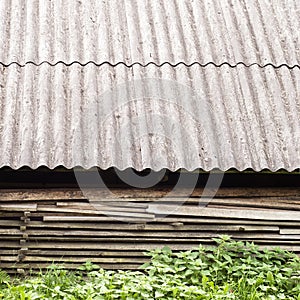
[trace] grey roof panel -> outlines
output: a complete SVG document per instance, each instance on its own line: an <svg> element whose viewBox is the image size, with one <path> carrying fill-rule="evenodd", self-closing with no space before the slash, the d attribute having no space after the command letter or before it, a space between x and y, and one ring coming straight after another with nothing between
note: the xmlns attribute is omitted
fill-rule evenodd
<svg viewBox="0 0 300 300"><path fill-rule="evenodd" d="M300 167L300 70L296 68L291 70L286 67L276 68L269 66L262 69L257 66L247 67L240 65L234 68L224 65L220 67L209 65L204 68L198 65L187 67L181 64L174 68L168 64L161 67L153 65L146 67L135 66L131 68L121 65L114 67L107 65L97 66L90 64L83 67L77 64L69 66L59 64L54 67L44 64L40 66L28 65L22 68L16 65L0 69L0 109L1 113L0 128L0 166L9 166L16 168L27 165L33 168L43 165L53 168L58 165L63 165L69 168L79 165L86 168L97 166L105 169L114 165L120 169L132 167L138 170L150 167L155 170L167 167L172 171L182 167L190 170L201 168L208 170L217 167L226 170L232 167L242 170L246 168L276 170L283 168L290 171Z"/></svg>
<svg viewBox="0 0 300 300"><path fill-rule="evenodd" d="M134 63L146 64L150 62L160 64L167 62L174 64L181 62L188 64L196 62L203 64L212 62L218 65L225 62L234 65L241 62L247 65L255 63L261 65L272 64L278 66L284 64L291 66L300 64L300 9L298 0L255 0L251 1L241 0L206 0L202 1L178 0L172 1L150 0L142 1L134 0L80 1L74 0L62 1L34 0L26 1L20 0L10 1L2 0L0 4L0 62L7 64L14 62L24 64L31 61L37 64L46 61L54 64L60 61L68 64L76 61L83 64L92 61L99 65L105 62L113 64L121 62L130 65Z"/></svg>
<svg viewBox="0 0 300 300"><path fill-rule="evenodd" d="M1 154L0 165L16 168L27 165L33 168L43 165L52 168L60 164L70 168L80 164L86 168L94 166L105 168L115 166L121 169L132 167L139 170L149 167L156 170L166 167L172 170L201 168L208 170L217 167L225 170L232 167L242 170L246 168L276 170L282 168L290 171L300 167L299 131L300 109L300 8L297 0L259 0L151 1L126 0L94 1L2 0L0 4L0 148Z"/></svg>

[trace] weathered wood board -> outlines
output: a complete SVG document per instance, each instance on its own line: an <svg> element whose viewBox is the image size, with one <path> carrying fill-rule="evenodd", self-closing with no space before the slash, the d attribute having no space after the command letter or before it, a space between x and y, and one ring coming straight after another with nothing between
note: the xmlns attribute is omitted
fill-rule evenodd
<svg viewBox="0 0 300 300"><path fill-rule="evenodd" d="M155 189L130 189L112 188L113 196L102 190L91 190L94 200L91 204L80 190L72 188L68 189L57 188L47 189L0 190L0 267L11 273L21 269L26 270L44 268L53 262L65 264L69 268L76 268L88 260L110 269L134 269L147 260L142 252L167 245L175 251L186 250L197 247L200 243L206 246L214 245L213 238L225 233L235 239L256 242L261 248L277 246L300 254L300 188L221 188L210 202L202 194L204 189L196 188L189 198L185 199L186 190L180 190L170 198L168 186Z"/></svg>

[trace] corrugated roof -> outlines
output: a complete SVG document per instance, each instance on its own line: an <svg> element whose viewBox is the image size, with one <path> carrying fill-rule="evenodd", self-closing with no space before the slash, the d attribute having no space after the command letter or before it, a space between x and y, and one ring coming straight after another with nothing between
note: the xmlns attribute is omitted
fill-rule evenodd
<svg viewBox="0 0 300 300"><path fill-rule="evenodd" d="M242 170L246 168L276 170L283 168L290 171L300 167L300 30L300 8L296 0L274 1L219 0L215 1L141 1L135 0L113 1L79 1L18 0L14 1L0 1L0 152L0 165L16 168L27 165L33 168L44 165L51 168L61 165L69 168L80 165L86 168L97 166L105 169L114 165L120 169L132 167L138 170L167 168L171 170L203 168L208 171L215 167L226 170L232 167Z"/></svg>
<svg viewBox="0 0 300 300"><path fill-rule="evenodd" d="M217 67L210 65L204 68L198 65L188 67L181 65L174 67L167 65L160 67L152 65L145 67L135 66L131 68L121 65L114 67L107 65L99 67L92 64L83 67L79 65L66 66L60 64L54 67L47 65L38 66L28 65L22 68L16 65L1 69L0 96L1 109L0 152L0 166L8 165L15 168L25 165L35 168L41 165L46 165L52 168L58 165L63 165L69 168L79 165L86 167L98 166L104 169L116 165L120 170L130 166L138 170L150 167L156 170L167 167L172 170L183 168L190 170L200 167L207 170L217 167L225 170L232 167L242 170L249 167L258 170L266 168L273 170L283 168L291 171L300 166L300 70L283 67L278 69L269 66L262 69L257 66L247 67L241 65L234 68L227 66Z"/></svg>
<svg viewBox="0 0 300 300"><path fill-rule="evenodd" d="M38 64L44 61L54 64L60 61L68 64L76 61L83 64L92 61L98 64L105 62L113 64L121 62L127 65L135 63L145 64L152 62L159 64L167 62L174 64L181 62L188 64L196 62L203 64L213 62L218 65L225 62L234 65L241 62L247 65L254 63L261 65L272 64L278 66L284 64L291 66L300 64L300 9L298 0L216 0L194 1L187 0L173 1L150 0L146 1L131 0L83 1L71 0L65 1L35 0L25 1L21 0L9 1L2 0L0 4L0 61L5 64L16 62L22 65L30 61Z"/></svg>

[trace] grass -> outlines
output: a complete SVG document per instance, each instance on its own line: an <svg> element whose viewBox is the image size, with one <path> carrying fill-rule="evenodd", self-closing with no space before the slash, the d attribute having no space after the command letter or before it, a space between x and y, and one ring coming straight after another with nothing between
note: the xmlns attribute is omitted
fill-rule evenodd
<svg viewBox="0 0 300 300"><path fill-rule="evenodd" d="M197 249L177 253L173 253L170 248L166 247L145 253L150 257L150 262L142 265L140 271L111 271L101 269L98 265L88 262L76 271L69 271L62 266L52 265L46 270L34 275L23 278L11 278L4 272L0 271L0 299L18 299L22 300L45 299L82 299L86 300L99 299L236 299L241 300L272 299L287 299L300 300L300 258L293 253L277 248L260 251L256 245L232 240L226 236L215 240L218 247L205 248L200 245Z"/></svg>

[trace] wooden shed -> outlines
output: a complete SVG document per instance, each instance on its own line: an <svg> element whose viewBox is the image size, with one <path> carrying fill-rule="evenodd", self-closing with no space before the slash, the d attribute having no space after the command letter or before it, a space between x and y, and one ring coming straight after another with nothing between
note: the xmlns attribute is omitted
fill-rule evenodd
<svg viewBox="0 0 300 300"><path fill-rule="evenodd" d="M225 233L235 239L253 241L263 247L278 246L300 253L300 50L300 12L295 1L270 2L221 0L189 1L134 0L86 1L17 0L0 2L0 268L13 272L44 268L54 261L73 268L89 260L111 269L135 269L146 260L143 251L166 245L177 251L191 248L199 244L212 245L214 237Z"/></svg>

